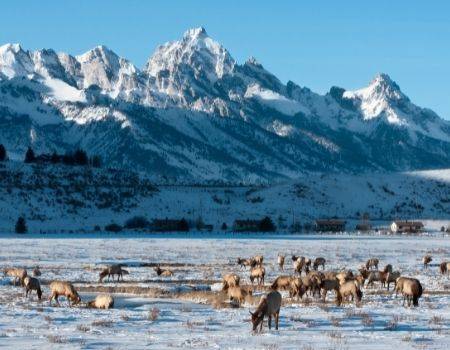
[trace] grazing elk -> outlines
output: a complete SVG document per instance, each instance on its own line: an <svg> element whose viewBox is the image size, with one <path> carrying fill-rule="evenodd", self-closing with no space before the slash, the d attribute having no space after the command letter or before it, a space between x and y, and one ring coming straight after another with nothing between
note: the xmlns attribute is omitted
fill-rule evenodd
<svg viewBox="0 0 450 350"><path fill-rule="evenodd" d="M277 259L278 267L279 265L279 270L284 271L285 256L283 255L278 255Z"/></svg>
<svg viewBox="0 0 450 350"><path fill-rule="evenodd" d="M339 281L335 278L328 279L326 278L324 279L323 279L320 285L321 290L322 292L322 296L324 303L326 300L326 298L328 291L333 291L333 289L336 293L336 299L339 292L339 288L340 286Z"/></svg>
<svg viewBox="0 0 450 350"><path fill-rule="evenodd" d="M258 255L252 258L253 262L254 260L254 265L251 265L251 267L258 266L262 266L263 262L264 259L262 255Z"/></svg>
<svg viewBox="0 0 450 350"><path fill-rule="evenodd" d="M27 298L28 296L28 294L31 293L32 290L35 290L37 294L39 300L41 300L42 294L41 286L39 280L36 278L28 276L27 275L24 279L24 286L26 290L25 295Z"/></svg>
<svg viewBox="0 0 450 350"><path fill-rule="evenodd" d="M70 282L60 281L54 281L50 283L51 296L49 300L51 305L54 299L59 307L60 304L57 297L61 296L65 296L68 301L70 306L80 303L81 299L74 287Z"/></svg>
<svg viewBox="0 0 450 350"><path fill-rule="evenodd" d="M95 299L87 303L87 307L91 308L104 309L108 309L113 308L114 304L114 300L112 296L109 294L98 294Z"/></svg>
<svg viewBox="0 0 450 350"><path fill-rule="evenodd" d="M156 272L157 276L168 277L174 276L173 275L173 271L172 271L169 269L161 269L160 266L156 266L155 268L154 266L154 271Z"/></svg>
<svg viewBox="0 0 450 350"><path fill-rule="evenodd" d="M253 286L253 283L256 278L258 286L259 285L264 285L265 272L265 268L261 266L257 266L259 267L255 267L250 270L250 280Z"/></svg>
<svg viewBox="0 0 450 350"><path fill-rule="evenodd" d="M412 302L414 306L418 306L418 299L422 296L423 288L419 280L414 278L403 277L399 277L396 282L395 293L401 292L403 296L403 305L405 305L405 299L410 307Z"/></svg>
<svg viewBox="0 0 450 350"><path fill-rule="evenodd" d="M15 287L19 282L22 287L24 284L24 279L27 275L27 273L26 269L18 268L8 268L4 269L4 275L9 277L13 277L13 283Z"/></svg>
<svg viewBox="0 0 450 350"><path fill-rule="evenodd" d="M297 297L297 299L303 298L303 296L306 292L305 286L303 286L302 278L298 277L294 277L291 281L290 285L289 294L290 298Z"/></svg>
<svg viewBox="0 0 450 350"><path fill-rule="evenodd" d="M389 273L390 272L377 271L374 271L370 272L367 283L367 287L372 286L373 286L374 282L380 282L382 287L384 287L385 283L385 279L386 280Z"/></svg>
<svg viewBox="0 0 450 350"><path fill-rule="evenodd" d="M239 286L240 281L240 277L237 275L233 273L228 273L230 274L225 274L222 279L222 290L226 291L227 289L232 287Z"/></svg>
<svg viewBox="0 0 450 350"><path fill-rule="evenodd" d="M130 273L126 270L122 269L122 265L118 264L114 265L111 265L102 270L99 275L99 283L102 283L103 279L107 276L109 280L112 276L113 282L114 280L114 275L117 275L117 281L119 281L121 277L123 282L123 274L127 275Z"/></svg>
<svg viewBox="0 0 450 350"><path fill-rule="evenodd" d="M447 275L450 271L450 262L447 262L445 261L440 264L440 271L442 275L446 274L447 272Z"/></svg>
<svg viewBox="0 0 450 350"><path fill-rule="evenodd" d="M253 326L253 331L255 331L260 324L260 333L262 330L264 317L267 316L268 318L268 326L271 330L271 325L272 317L276 318L275 319L275 329L278 330L279 320L279 316L281 305L282 298L281 295L278 291L272 291L261 298L260 302L257 308L254 312L249 311L251 315L251 319Z"/></svg>
<svg viewBox="0 0 450 350"><path fill-rule="evenodd" d="M378 269L379 259L377 258L371 258L369 259L368 259L365 265L366 269L369 270L372 268Z"/></svg>
<svg viewBox="0 0 450 350"><path fill-rule="evenodd" d="M342 303L344 299L345 300L350 296L352 300L352 301L356 301L356 303L357 303L361 302L363 294L357 283L354 281L347 281L339 286L339 292L337 295L336 302L339 307Z"/></svg>
<svg viewBox="0 0 450 350"><path fill-rule="evenodd" d="M424 268L427 269L429 264L433 260L431 256L429 255L425 255L422 260Z"/></svg>
<svg viewBox="0 0 450 350"><path fill-rule="evenodd" d="M397 280L400 276L401 275L399 271L394 271L396 272L392 272L388 273L386 277L384 282L386 286L388 291L389 291L390 285L390 283L394 283L394 287L396 286L396 282Z"/></svg>
<svg viewBox="0 0 450 350"><path fill-rule="evenodd" d="M272 283L271 288L271 289L276 290L288 290L290 287L293 277L284 275L276 278L274 282Z"/></svg>
<svg viewBox="0 0 450 350"><path fill-rule="evenodd" d="M318 270L318 267L321 266L322 266L322 269L325 270L325 267L326 259L322 257L318 257L314 260L313 267L314 270Z"/></svg>
<svg viewBox="0 0 450 350"><path fill-rule="evenodd" d="M240 265L241 268L249 267L250 266L255 265L255 263L253 259L252 258L250 259L237 258L237 264Z"/></svg>
<svg viewBox="0 0 450 350"><path fill-rule="evenodd" d="M244 288L240 286L230 286L227 291L228 298L232 301L237 302L239 306L243 303L247 297L252 295L252 291L250 289Z"/></svg>

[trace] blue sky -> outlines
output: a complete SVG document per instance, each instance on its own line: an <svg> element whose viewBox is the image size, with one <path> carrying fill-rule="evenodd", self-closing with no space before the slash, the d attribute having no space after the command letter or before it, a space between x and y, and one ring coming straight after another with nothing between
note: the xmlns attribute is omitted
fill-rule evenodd
<svg viewBox="0 0 450 350"><path fill-rule="evenodd" d="M450 119L450 1L440 1L354 1L225 1L133 1L98 1L94 0L76 1L14 1L1 2L0 43L19 42L25 49L51 48L77 55L103 43L141 68L158 44L180 38L185 30L192 27L204 26L209 35L224 45L238 62L244 62L249 56L253 56L283 81L290 80L324 94L333 84L352 89L365 86L377 72L387 72L416 104L433 109L445 119Z"/></svg>

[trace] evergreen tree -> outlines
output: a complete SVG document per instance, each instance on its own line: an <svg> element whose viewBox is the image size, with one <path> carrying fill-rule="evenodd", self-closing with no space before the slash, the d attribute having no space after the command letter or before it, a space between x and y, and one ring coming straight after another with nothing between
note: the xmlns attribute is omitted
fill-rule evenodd
<svg viewBox="0 0 450 350"><path fill-rule="evenodd" d="M185 232L189 231L189 226L187 221L185 220L187 219L182 218L179 223L178 226L179 231L185 231Z"/></svg>
<svg viewBox="0 0 450 350"><path fill-rule="evenodd" d="M84 150L80 149L77 149L74 154L73 156L74 160L75 165L79 165L83 166L88 165L88 158L87 154Z"/></svg>
<svg viewBox="0 0 450 350"><path fill-rule="evenodd" d="M15 232L21 234L27 233L28 229L26 225L26 223L25 218L21 216L22 217L19 217L16 223L15 228Z"/></svg>
<svg viewBox="0 0 450 350"><path fill-rule="evenodd" d="M0 144L0 162L6 161L7 159L7 153L5 148L3 144Z"/></svg>
<svg viewBox="0 0 450 350"><path fill-rule="evenodd" d="M30 147L29 146L25 155L25 163L31 163L35 161L35 154L32 148Z"/></svg>
<svg viewBox="0 0 450 350"><path fill-rule="evenodd" d="M100 168L102 164L102 161L100 156L96 155L92 157L91 162L92 166L96 168Z"/></svg>
<svg viewBox="0 0 450 350"><path fill-rule="evenodd" d="M225 231L226 231L228 227L226 226L228 225L224 222L221 227L222 230Z"/></svg>
<svg viewBox="0 0 450 350"><path fill-rule="evenodd" d="M53 152L51 158L51 162L54 164L59 163L60 158L59 157L57 153L55 152Z"/></svg>
<svg viewBox="0 0 450 350"><path fill-rule="evenodd" d="M276 229L274 224L272 220L267 216L261 220L259 229L260 229L261 232L272 232Z"/></svg>

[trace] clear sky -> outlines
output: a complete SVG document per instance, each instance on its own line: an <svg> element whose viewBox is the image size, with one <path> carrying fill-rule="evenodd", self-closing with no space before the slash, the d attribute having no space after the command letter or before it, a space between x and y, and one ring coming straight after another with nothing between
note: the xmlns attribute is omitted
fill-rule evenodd
<svg viewBox="0 0 450 350"><path fill-rule="evenodd" d="M450 119L450 1L379 0L375 1L310 1L249 1L245 0L207 1L182 0L148 1L129 0L29 1L2 1L0 8L0 43L19 42L26 49L50 48L75 54L79 54L102 43L141 68L157 45L180 38L187 28L204 26L209 35L224 45L239 63L252 56L283 81L290 80L324 94L333 85L353 89L365 86L377 72L387 72L416 104L433 109L445 119Z"/></svg>

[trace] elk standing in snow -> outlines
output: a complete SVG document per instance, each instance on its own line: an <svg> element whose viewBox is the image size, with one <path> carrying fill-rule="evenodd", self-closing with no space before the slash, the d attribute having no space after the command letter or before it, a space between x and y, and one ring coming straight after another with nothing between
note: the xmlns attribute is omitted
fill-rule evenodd
<svg viewBox="0 0 450 350"><path fill-rule="evenodd" d="M114 265L111 265L102 270L99 275L99 283L102 283L103 279L107 276L109 280L112 276L113 282L114 280L114 275L117 275L117 281L119 281L121 277L123 282L123 274L127 275L130 273L126 270L122 269L122 265L118 264Z"/></svg>
<svg viewBox="0 0 450 350"><path fill-rule="evenodd" d="M54 281L50 283L51 296L49 300L51 304L54 299L59 306L58 296L65 296L69 302L69 306L77 304L81 301L81 299L74 287L70 282L60 281Z"/></svg>
<svg viewBox="0 0 450 350"><path fill-rule="evenodd" d="M322 267L324 271L325 267L326 259L322 257L317 257L314 261L313 265L313 269L316 270L317 270L319 266L323 266Z"/></svg>
<svg viewBox="0 0 450 350"><path fill-rule="evenodd" d="M273 291L262 297L258 306L254 313L250 311L252 324L253 324L253 331L255 331L260 324L260 333L262 330L264 317L267 316L268 318L268 326L271 330L271 325L272 317L276 318L275 319L275 329L278 330L279 320L279 316L281 305L282 298L280 293L277 291Z"/></svg>
<svg viewBox="0 0 450 350"><path fill-rule="evenodd" d="M22 287L24 284L24 279L27 275L27 273L26 269L18 268L8 268L4 269L4 275L9 277L13 277L13 283L15 287L19 282Z"/></svg>
<svg viewBox="0 0 450 350"><path fill-rule="evenodd" d="M258 286L259 285L264 285L265 272L265 268L261 266L257 266L259 267L255 267L250 270L250 280L253 285L253 283L256 278Z"/></svg>
<svg viewBox="0 0 450 350"><path fill-rule="evenodd" d="M283 255L278 255L277 262L278 262L279 270L283 271L284 270L285 256Z"/></svg>
<svg viewBox="0 0 450 350"><path fill-rule="evenodd" d="M31 293L32 290L35 290L37 294L39 300L41 300L42 294L41 286L39 280L36 278L28 276L27 275L24 279L24 286L26 290L25 296L28 297L28 294Z"/></svg>

